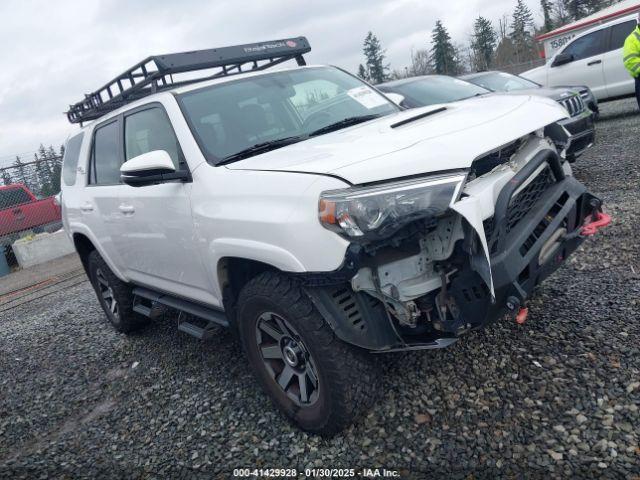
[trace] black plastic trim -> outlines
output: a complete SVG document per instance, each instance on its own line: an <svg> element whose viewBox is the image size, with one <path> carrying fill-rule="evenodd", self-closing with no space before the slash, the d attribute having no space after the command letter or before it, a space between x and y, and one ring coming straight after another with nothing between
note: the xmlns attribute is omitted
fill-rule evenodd
<svg viewBox="0 0 640 480"><path fill-rule="evenodd" d="M436 114L447 110L447 107L440 107L409 118L395 123L391 124L391 128L396 128Z"/></svg>
<svg viewBox="0 0 640 480"><path fill-rule="evenodd" d="M133 294L146 299L193 315L200 318L217 324L225 327L229 327L229 322L222 310L178 297L142 287L134 287Z"/></svg>

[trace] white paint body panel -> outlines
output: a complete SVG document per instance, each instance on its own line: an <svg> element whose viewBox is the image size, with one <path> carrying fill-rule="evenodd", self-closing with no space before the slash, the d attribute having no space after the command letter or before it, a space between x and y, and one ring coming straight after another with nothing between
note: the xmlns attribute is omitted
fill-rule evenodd
<svg viewBox="0 0 640 480"><path fill-rule="evenodd" d="M349 241L322 227L318 219L318 200L322 191L345 188L349 185L468 168L477 157L567 116L566 111L556 102L540 97L510 96L490 96L446 105L446 110L396 128L390 125L435 109L431 107L405 111L249 158L227 166L213 167L206 162L172 94L165 91L133 103L102 118L101 122L145 103L160 102L167 112L194 180L188 184L175 182L143 187L117 186L87 186L89 151L95 124L86 126L75 186L63 186L63 221L68 235L78 233L89 237L117 276L125 280L216 306L223 302L218 274L219 261L227 256L261 261L288 272L327 272L341 267ZM506 173L476 188L476 218L486 218L492 214L497 192L510 175ZM93 211L81 210L90 203Z"/></svg>

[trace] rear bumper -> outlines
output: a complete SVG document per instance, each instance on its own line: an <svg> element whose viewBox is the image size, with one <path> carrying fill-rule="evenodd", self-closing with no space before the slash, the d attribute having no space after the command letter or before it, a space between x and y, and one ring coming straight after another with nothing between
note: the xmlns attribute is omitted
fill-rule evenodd
<svg viewBox="0 0 640 480"><path fill-rule="evenodd" d="M571 141L566 153L568 160L574 160L588 149L595 141L595 130L592 112L588 110L575 117L572 117L559 122L558 123L567 129L572 136Z"/></svg>

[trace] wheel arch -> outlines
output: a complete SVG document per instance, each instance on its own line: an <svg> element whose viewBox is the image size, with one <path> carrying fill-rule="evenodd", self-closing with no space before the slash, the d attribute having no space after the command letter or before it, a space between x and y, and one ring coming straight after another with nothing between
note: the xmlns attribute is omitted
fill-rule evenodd
<svg viewBox="0 0 640 480"><path fill-rule="evenodd" d="M236 321L237 301L241 290L249 281L261 273L268 271L282 272L282 270L271 264L253 259L242 257L229 256L220 258L216 266L216 272L218 283L222 296L223 306L231 325L234 330L236 329Z"/></svg>
<svg viewBox="0 0 640 480"><path fill-rule="evenodd" d="M96 250L96 248L92 241L85 234L76 232L72 234L73 242L75 249L79 256L86 274L89 275L88 264L88 259L89 255L92 251Z"/></svg>
<svg viewBox="0 0 640 480"><path fill-rule="evenodd" d="M96 250L104 260L116 276L120 279L126 282L127 281L118 268L113 263L110 258L106 255L94 237L89 232L77 231L73 231L71 236L75 249L79 256L85 271L89 276L88 267L88 256L92 251Z"/></svg>

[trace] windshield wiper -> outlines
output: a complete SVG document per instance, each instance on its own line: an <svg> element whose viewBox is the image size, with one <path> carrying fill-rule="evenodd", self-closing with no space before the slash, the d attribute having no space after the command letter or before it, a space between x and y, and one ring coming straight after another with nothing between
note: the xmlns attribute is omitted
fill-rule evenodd
<svg viewBox="0 0 640 480"><path fill-rule="evenodd" d="M327 133L371 120L383 116L380 114L372 114L368 115L354 117L349 117L334 123L325 126L309 133L310 137L319 135Z"/></svg>
<svg viewBox="0 0 640 480"><path fill-rule="evenodd" d="M306 135L300 135L298 136L291 136L260 143L252 145L226 157L217 162L216 165L223 165L255 155L282 147L291 144L296 143L309 137Z"/></svg>

